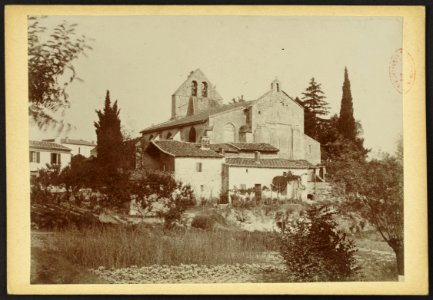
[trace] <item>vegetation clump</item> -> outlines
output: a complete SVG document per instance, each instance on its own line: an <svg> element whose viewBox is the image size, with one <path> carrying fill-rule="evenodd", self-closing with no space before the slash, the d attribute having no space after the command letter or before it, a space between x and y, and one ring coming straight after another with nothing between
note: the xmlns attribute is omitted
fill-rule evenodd
<svg viewBox="0 0 433 300"><path fill-rule="evenodd" d="M337 225L332 216L335 212L331 208L324 206L314 206L306 210L303 216L295 220L291 221L283 227L279 237L280 253L284 259L287 266L289 275L293 281L342 281L349 280L351 276L357 268L355 258L356 248L353 241L347 239L345 234L337 229Z"/></svg>

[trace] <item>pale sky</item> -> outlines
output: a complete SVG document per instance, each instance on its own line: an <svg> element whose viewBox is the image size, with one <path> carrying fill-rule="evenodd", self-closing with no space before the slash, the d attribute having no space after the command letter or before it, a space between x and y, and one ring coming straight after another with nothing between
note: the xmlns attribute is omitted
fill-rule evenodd
<svg viewBox="0 0 433 300"><path fill-rule="evenodd" d="M118 100L122 124L136 136L147 126L168 120L171 115L171 94L183 83L190 71L200 68L217 88L226 103L242 94L246 100L256 99L270 89L270 82L277 77L281 81L282 89L292 97L301 97L312 76L321 84L333 113L339 113L344 73L344 66L348 68L353 99L355 119L360 120L364 129L365 147L394 153L396 139L402 134L402 96L393 86L389 77L389 62L393 53L402 46L402 17L288 17L242 16L50 16L43 22L49 27L66 20L71 23L78 23L78 31L95 40L90 44L94 49L74 63L78 75L84 82L74 82L68 90L72 105L65 118L76 127L68 134L69 138L79 138L97 141L93 123L97 118L95 110L103 107L106 90L110 90L112 100ZM30 128L30 139L51 138L57 136L55 131L40 132L34 128Z"/></svg>

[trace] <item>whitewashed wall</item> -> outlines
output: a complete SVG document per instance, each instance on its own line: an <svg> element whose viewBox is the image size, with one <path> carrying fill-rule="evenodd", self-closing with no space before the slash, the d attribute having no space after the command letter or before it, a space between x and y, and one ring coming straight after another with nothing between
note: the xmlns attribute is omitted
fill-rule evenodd
<svg viewBox="0 0 433 300"><path fill-rule="evenodd" d="M175 179L181 181L185 184L190 184L193 189L194 189L197 199L204 198L209 199L214 198L218 198L220 195L222 178L221 177L223 158L175 158ZM197 162L202 162L202 172L197 172Z"/></svg>
<svg viewBox="0 0 433 300"><path fill-rule="evenodd" d="M283 175L283 172L288 172L289 170L285 168L278 169L276 168L258 168L236 167L230 166L228 169L228 175L229 189L232 190L235 186L239 189L243 183L248 188L253 188L256 184L260 184L269 188L271 187L271 184L274 177ZM293 169L289 171L294 175L301 176L301 183L307 188L308 169ZM307 190L301 192L302 199L307 199Z"/></svg>
<svg viewBox="0 0 433 300"><path fill-rule="evenodd" d="M70 164L71 158L71 153L59 152L44 150L35 150L31 149L30 151L39 152L40 154L40 159L39 163L35 162L30 162L30 171L36 171L40 169L46 168L46 164L51 164L51 153L60 153L60 157L61 167L63 168Z"/></svg>

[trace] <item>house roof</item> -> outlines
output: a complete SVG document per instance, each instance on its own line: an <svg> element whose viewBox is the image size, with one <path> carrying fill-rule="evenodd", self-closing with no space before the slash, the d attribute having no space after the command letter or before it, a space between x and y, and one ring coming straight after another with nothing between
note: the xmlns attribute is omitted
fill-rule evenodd
<svg viewBox="0 0 433 300"><path fill-rule="evenodd" d="M239 149L232 145L233 144L225 143L214 143L216 144L211 144L209 145L211 150L218 152L221 152L221 150L224 150L224 152L233 153L239 153Z"/></svg>
<svg viewBox="0 0 433 300"><path fill-rule="evenodd" d="M170 120L166 122L151 126L139 132L142 133L146 133L153 132L159 130L167 129L177 127L183 125L189 125L203 123L207 121L210 116L216 114L236 108L243 107L250 105L254 100L252 101L244 101L231 104L228 104L202 112L192 115L184 117L180 119Z"/></svg>
<svg viewBox="0 0 433 300"><path fill-rule="evenodd" d="M299 169L307 169L313 166L308 161L304 160L292 160L276 158L274 159L259 159L257 163L254 158L226 158L226 164L232 166L246 167L257 168L276 168Z"/></svg>
<svg viewBox="0 0 433 300"><path fill-rule="evenodd" d="M213 158L222 158L224 155L219 154L212 150L201 149L194 143L183 142L171 140L159 140L157 141L151 141L151 144L155 145L158 149L167 154L176 157L192 157Z"/></svg>
<svg viewBox="0 0 433 300"><path fill-rule="evenodd" d="M64 138L60 140L60 143L63 144L82 145L87 146L96 146L96 144L95 143L80 139L74 139ZM55 142L55 139L46 139L42 141L51 142Z"/></svg>
<svg viewBox="0 0 433 300"><path fill-rule="evenodd" d="M279 149L267 143L231 143L229 144L235 147L241 151L251 151L270 152L277 152L280 150Z"/></svg>
<svg viewBox="0 0 433 300"><path fill-rule="evenodd" d="M65 151L70 152L71 150L71 149L59 144L52 142L42 141L38 141L30 140L29 143L30 148L34 148L48 150Z"/></svg>

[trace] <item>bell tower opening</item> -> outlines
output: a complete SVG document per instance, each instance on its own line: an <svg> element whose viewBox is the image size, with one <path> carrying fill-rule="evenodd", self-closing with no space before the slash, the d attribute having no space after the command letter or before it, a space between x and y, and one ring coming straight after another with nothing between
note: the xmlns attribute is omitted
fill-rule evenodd
<svg viewBox="0 0 433 300"><path fill-rule="evenodd" d="M281 90L281 85L280 81L276 78L272 81L271 86L271 90L275 92L280 92Z"/></svg>

